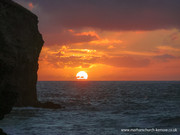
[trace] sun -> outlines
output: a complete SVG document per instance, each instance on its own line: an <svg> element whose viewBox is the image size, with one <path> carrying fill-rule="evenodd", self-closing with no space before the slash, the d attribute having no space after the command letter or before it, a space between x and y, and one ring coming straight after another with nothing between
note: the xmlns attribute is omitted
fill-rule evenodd
<svg viewBox="0 0 180 135"><path fill-rule="evenodd" d="M79 80L84 80L88 79L88 75L85 71L81 71L77 73L76 78Z"/></svg>

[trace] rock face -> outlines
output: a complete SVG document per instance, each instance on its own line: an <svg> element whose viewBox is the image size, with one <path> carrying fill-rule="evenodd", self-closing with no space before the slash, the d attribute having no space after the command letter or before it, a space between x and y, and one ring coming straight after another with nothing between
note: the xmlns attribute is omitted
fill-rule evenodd
<svg viewBox="0 0 180 135"><path fill-rule="evenodd" d="M17 4L10 0L0 0L0 119L2 119L5 114L9 113L14 105L19 106L41 106L37 99L36 88L37 76L38 64L38 60L41 49L43 45L43 40L41 35L38 30L38 21L37 17L29 11Z"/></svg>

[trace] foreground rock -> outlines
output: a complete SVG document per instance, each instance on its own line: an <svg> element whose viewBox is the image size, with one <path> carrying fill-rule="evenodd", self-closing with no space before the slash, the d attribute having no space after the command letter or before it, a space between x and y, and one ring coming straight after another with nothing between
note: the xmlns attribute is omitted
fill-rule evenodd
<svg viewBox="0 0 180 135"><path fill-rule="evenodd" d="M58 108L62 107L53 103L39 103L37 99L36 85L37 81L38 60L40 52L42 48L43 44L43 40L41 35L38 30L38 20L37 16L36 16L26 9L10 0L0 0L0 120L4 117L5 114L9 113L14 105L22 107L26 106L30 106L48 108Z"/></svg>
<svg viewBox="0 0 180 135"><path fill-rule="evenodd" d="M17 97L17 92L13 92L15 91L9 86L10 87L5 87L2 89L0 89L1 90L2 90L0 94L0 120L3 119L4 115L10 113L10 112L16 101Z"/></svg>
<svg viewBox="0 0 180 135"><path fill-rule="evenodd" d="M46 102L44 103L40 103L35 106L36 107L38 107L50 109L57 109L64 108L64 107L58 104L57 104L50 102Z"/></svg>
<svg viewBox="0 0 180 135"><path fill-rule="evenodd" d="M38 59L43 43L42 37L38 30L38 21L36 16L24 8L15 3L10 0L0 0L0 57L0 77L1 75L0 88L1 92L9 90L17 93L18 98L17 99L17 106L34 106L37 102L36 86L37 78L38 63Z"/></svg>

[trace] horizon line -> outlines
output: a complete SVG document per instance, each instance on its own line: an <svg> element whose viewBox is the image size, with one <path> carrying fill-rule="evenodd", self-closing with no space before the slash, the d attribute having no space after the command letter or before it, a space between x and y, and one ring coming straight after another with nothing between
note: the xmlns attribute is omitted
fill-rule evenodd
<svg viewBox="0 0 180 135"><path fill-rule="evenodd" d="M95 81L93 82L97 81L101 82L99 81L106 82L104 81L109 82L114 82L112 81L117 82L176 82L180 81L180 80L42 80L38 80L38 82L44 82L42 81L47 82L54 82L52 81L57 82L61 82L59 81L64 82L71 82L69 81L74 82L90 82L90 81L92 82Z"/></svg>

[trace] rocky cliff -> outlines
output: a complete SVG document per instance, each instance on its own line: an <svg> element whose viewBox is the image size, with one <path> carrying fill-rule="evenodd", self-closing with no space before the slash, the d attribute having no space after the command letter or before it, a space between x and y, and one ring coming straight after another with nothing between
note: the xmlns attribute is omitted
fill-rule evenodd
<svg viewBox="0 0 180 135"><path fill-rule="evenodd" d="M38 30L38 18L33 14L29 11L17 4L10 0L0 0L0 119L2 119L5 114L9 113L14 105L15 104L18 106L36 106L39 104L37 100L36 87L37 77L38 63L38 59L41 49L43 45L43 40L41 35Z"/></svg>

